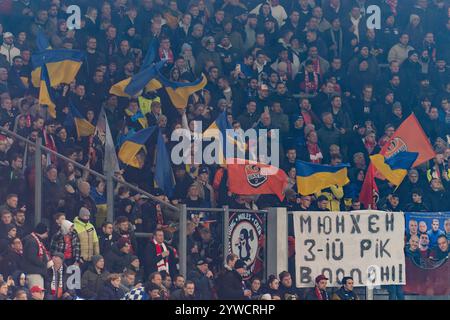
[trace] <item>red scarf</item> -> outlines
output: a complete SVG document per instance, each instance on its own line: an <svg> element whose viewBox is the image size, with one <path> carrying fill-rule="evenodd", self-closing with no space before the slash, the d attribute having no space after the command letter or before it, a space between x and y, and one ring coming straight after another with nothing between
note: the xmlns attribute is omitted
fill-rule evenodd
<svg viewBox="0 0 450 320"><path fill-rule="evenodd" d="M395 0L386 0L386 4L389 6L391 11L394 16L397 16L397 2L399 1Z"/></svg>
<svg viewBox="0 0 450 320"><path fill-rule="evenodd" d="M48 135L45 129L43 131L45 146L50 149L56 152L57 152L57 150L55 142L53 138L49 133ZM56 156L53 154L51 154L50 157L52 163L55 164L56 164L57 160Z"/></svg>
<svg viewBox="0 0 450 320"><path fill-rule="evenodd" d="M318 300L328 300L326 296L326 291L325 294L325 298L321 291L318 287L315 287L315 295L317 296Z"/></svg>
<svg viewBox="0 0 450 320"><path fill-rule="evenodd" d="M307 142L307 145L308 151L310 155L310 162L313 163L320 164L323 158L323 156L319 147L318 144L314 144Z"/></svg>
<svg viewBox="0 0 450 320"><path fill-rule="evenodd" d="M43 257L45 253L48 262L50 260L50 256L47 250L44 245L39 238L33 231L31 234L31 235L36 241L38 245L39 249L38 252L38 256L41 260Z"/></svg>
<svg viewBox="0 0 450 320"><path fill-rule="evenodd" d="M166 258L161 258L161 260L157 262L157 270L158 272L163 271L167 271L165 272L169 273L169 270L168 257L164 257ZM167 248L165 244L163 243L159 244L154 238L153 241L154 245L155 243L156 252L157 256L162 254L163 251L167 251Z"/></svg>
<svg viewBox="0 0 450 320"><path fill-rule="evenodd" d="M310 73L306 72L305 71L304 88L305 92L308 93L312 93L317 91L319 87L319 82L318 73L314 72L312 74L312 80L310 80Z"/></svg>
<svg viewBox="0 0 450 320"><path fill-rule="evenodd" d="M174 62L174 58L172 50L170 48L165 54L163 49L161 48L159 48L159 56L161 60L166 59L167 57L167 62L172 64Z"/></svg>
<svg viewBox="0 0 450 320"><path fill-rule="evenodd" d="M370 142L366 140L364 142L366 149L370 155L372 153L376 146L376 142Z"/></svg>
<svg viewBox="0 0 450 320"><path fill-rule="evenodd" d="M65 259L71 259L72 257L72 237L69 235L65 235L64 238L65 247L64 256Z"/></svg>

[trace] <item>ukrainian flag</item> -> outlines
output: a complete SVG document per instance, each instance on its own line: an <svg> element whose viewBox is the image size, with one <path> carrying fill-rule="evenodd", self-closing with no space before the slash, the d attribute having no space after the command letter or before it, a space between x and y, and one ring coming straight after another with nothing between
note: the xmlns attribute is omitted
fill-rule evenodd
<svg viewBox="0 0 450 320"><path fill-rule="evenodd" d="M47 67L50 83L52 87L56 86L62 83L70 84L75 78L81 66L84 56L84 52L73 50L60 49L56 50L46 50L32 56L32 61L33 69L31 77L33 86L38 87L40 86L41 72L43 65Z"/></svg>
<svg viewBox="0 0 450 320"><path fill-rule="evenodd" d="M39 52L42 51L52 49L52 48L48 40L48 39L42 31L38 31L38 33L36 39L36 45Z"/></svg>
<svg viewBox="0 0 450 320"><path fill-rule="evenodd" d="M227 112L226 110L221 113L211 125L207 128L203 134L204 137L209 138L214 138L220 141L221 145L221 152L219 155L219 163L222 164L224 163L224 155L226 155L226 151L227 141L229 141L232 146L236 145L238 149L245 153L246 149L245 141L244 143L234 138L234 136L227 134L227 129L231 131L232 127L227 118Z"/></svg>
<svg viewBox="0 0 450 320"><path fill-rule="evenodd" d="M40 87L39 94L39 104L48 106L49 115L53 118L56 118L56 106L54 102L55 98L54 97L54 92L51 86L47 68L45 65L42 65L42 70L39 89Z"/></svg>
<svg viewBox="0 0 450 320"><path fill-rule="evenodd" d="M399 152L393 156L386 159L383 155L379 154L374 155L370 157L372 164L374 165L378 172L382 174L388 181L397 186L399 186L407 174L407 170L410 169L416 160L419 154L416 152Z"/></svg>
<svg viewBox="0 0 450 320"><path fill-rule="evenodd" d="M175 181L171 164L171 160L165 144L164 139L162 135L159 129L156 148L155 175L154 179L157 187L161 188L168 197L172 197L175 184Z"/></svg>
<svg viewBox="0 0 450 320"><path fill-rule="evenodd" d="M173 105L178 109L182 109L186 108L189 98L193 93L202 89L206 86L207 82L206 76L202 73L202 77L193 82L188 83L171 81L163 76L160 72L158 78L162 86L166 91L171 100Z"/></svg>
<svg viewBox="0 0 450 320"><path fill-rule="evenodd" d="M112 94L122 97L131 97L136 95L145 88L148 91L155 91L161 88L161 84L159 82L156 78L158 74L158 70L164 65L165 61L164 59L153 66L147 67L131 77L123 80L117 83L112 86L109 92Z"/></svg>
<svg viewBox="0 0 450 320"><path fill-rule="evenodd" d="M347 169L350 164L342 164L335 166L314 164L298 160L296 162L297 185L298 191L301 195L310 195L318 192L333 185L343 186L349 182L347 175Z"/></svg>
<svg viewBox="0 0 450 320"><path fill-rule="evenodd" d="M79 112L75 106L69 103L69 108L73 118L78 138L83 137L94 135L93 134L95 133L96 127L83 117L80 112Z"/></svg>
<svg viewBox="0 0 450 320"><path fill-rule="evenodd" d="M143 159L139 159L138 154L143 150L145 154L147 151L145 145L148 140L154 132L157 126L153 126L148 128L140 130L124 142L121 147L118 154L120 160L124 163L130 166L141 169L144 164Z"/></svg>

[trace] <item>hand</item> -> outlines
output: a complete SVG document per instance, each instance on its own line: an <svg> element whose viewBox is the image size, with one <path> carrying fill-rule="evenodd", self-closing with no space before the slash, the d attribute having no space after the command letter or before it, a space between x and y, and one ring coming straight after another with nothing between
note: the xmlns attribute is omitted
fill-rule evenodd
<svg viewBox="0 0 450 320"><path fill-rule="evenodd" d="M244 296L247 297L251 297L252 294L250 290L246 289L245 291L244 289Z"/></svg>
<svg viewBox="0 0 450 320"><path fill-rule="evenodd" d="M70 185L66 185L65 188L67 192L71 194L75 193L75 192L74 188Z"/></svg>
<svg viewBox="0 0 450 320"><path fill-rule="evenodd" d="M166 257L169 256L170 252L168 251L163 251L161 254L164 259Z"/></svg>
<svg viewBox="0 0 450 320"><path fill-rule="evenodd" d="M26 205L24 205L19 209L22 211L26 211Z"/></svg>
<svg viewBox="0 0 450 320"><path fill-rule="evenodd" d="M135 220L135 224L142 224L143 222L141 218L139 218Z"/></svg>
<svg viewBox="0 0 450 320"><path fill-rule="evenodd" d="M54 264L52 260L51 260L47 262L47 269L52 267Z"/></svg>
<svg viewBox="0 0 450 320"><path fill-rule="evenodd" d="M341 134L345 134L346 132L347 131L343 128L340 128L339 130Z"/></svg>
<svg viewBox="0 0 450 320"><path fill-rule="evenodd" d="M206 274L206 277L211 279L213 276L213 274L209 269Z"/></svg>

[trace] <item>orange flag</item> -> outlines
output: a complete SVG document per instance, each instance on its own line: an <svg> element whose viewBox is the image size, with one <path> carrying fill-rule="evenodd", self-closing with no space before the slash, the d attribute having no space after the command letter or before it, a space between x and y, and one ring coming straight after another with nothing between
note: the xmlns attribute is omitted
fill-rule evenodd
<svg viewBox="0 0 450 320"><path fill-rule="evenodd" d="M288 178L285 172L277 167L252 161L245 160L244 164L236 163L237 159L227 159L228 179L228 187L230 192L241 195L276 194L281 201L284 199L284 191L288 184Z"/></svg>
<svg viewBox="0 0 450 320"><path fill-rule="evenodd" d="M435 153L426 135L414 114L411 114L407 119L406 118L397 129L389 142L384 145L380 152L380 154L386 157L387 159L400 152L406 151L409 152L418 152L418 157L411 167L415 167L435 157Z"/></svg>

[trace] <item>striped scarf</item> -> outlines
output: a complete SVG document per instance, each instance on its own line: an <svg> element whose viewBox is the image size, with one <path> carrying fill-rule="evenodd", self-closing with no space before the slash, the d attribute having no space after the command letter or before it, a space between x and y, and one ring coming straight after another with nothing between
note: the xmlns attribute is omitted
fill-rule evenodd
<svg viewBox="0 0 450 320"><path fill-rule="evenodd" d="M38 245L39 249L38 250L38 257L41 258L44 256L45 253L48 262L50 260L50 256L47 250L44 245L40 240L38 236L33 232L31 235L36 241Z"/></svg>
<svg viewBox="0 0 450 320"><path fill-rule="evenodd" d="M167 271L165 272L169 273L169 270L168 257L164 257L166 258L163 258L157 262L157 270L158 272L163 271ZM156 252L157 256L162 254L162 252L169 251L164 243L164 242L160 244L154 239L153 238L153 243L154 243L156 248Z"/></svg>
<svg viewBox="0 0 450 320"><path fill-rule="evenodd" d="M51 291L51 295L56 297L57 298L61 298L63 293L63 266L62 266L57 270L56 271L54 266L52 266L52 272ZM58 280L58 286L55 285Z"/></svg>

